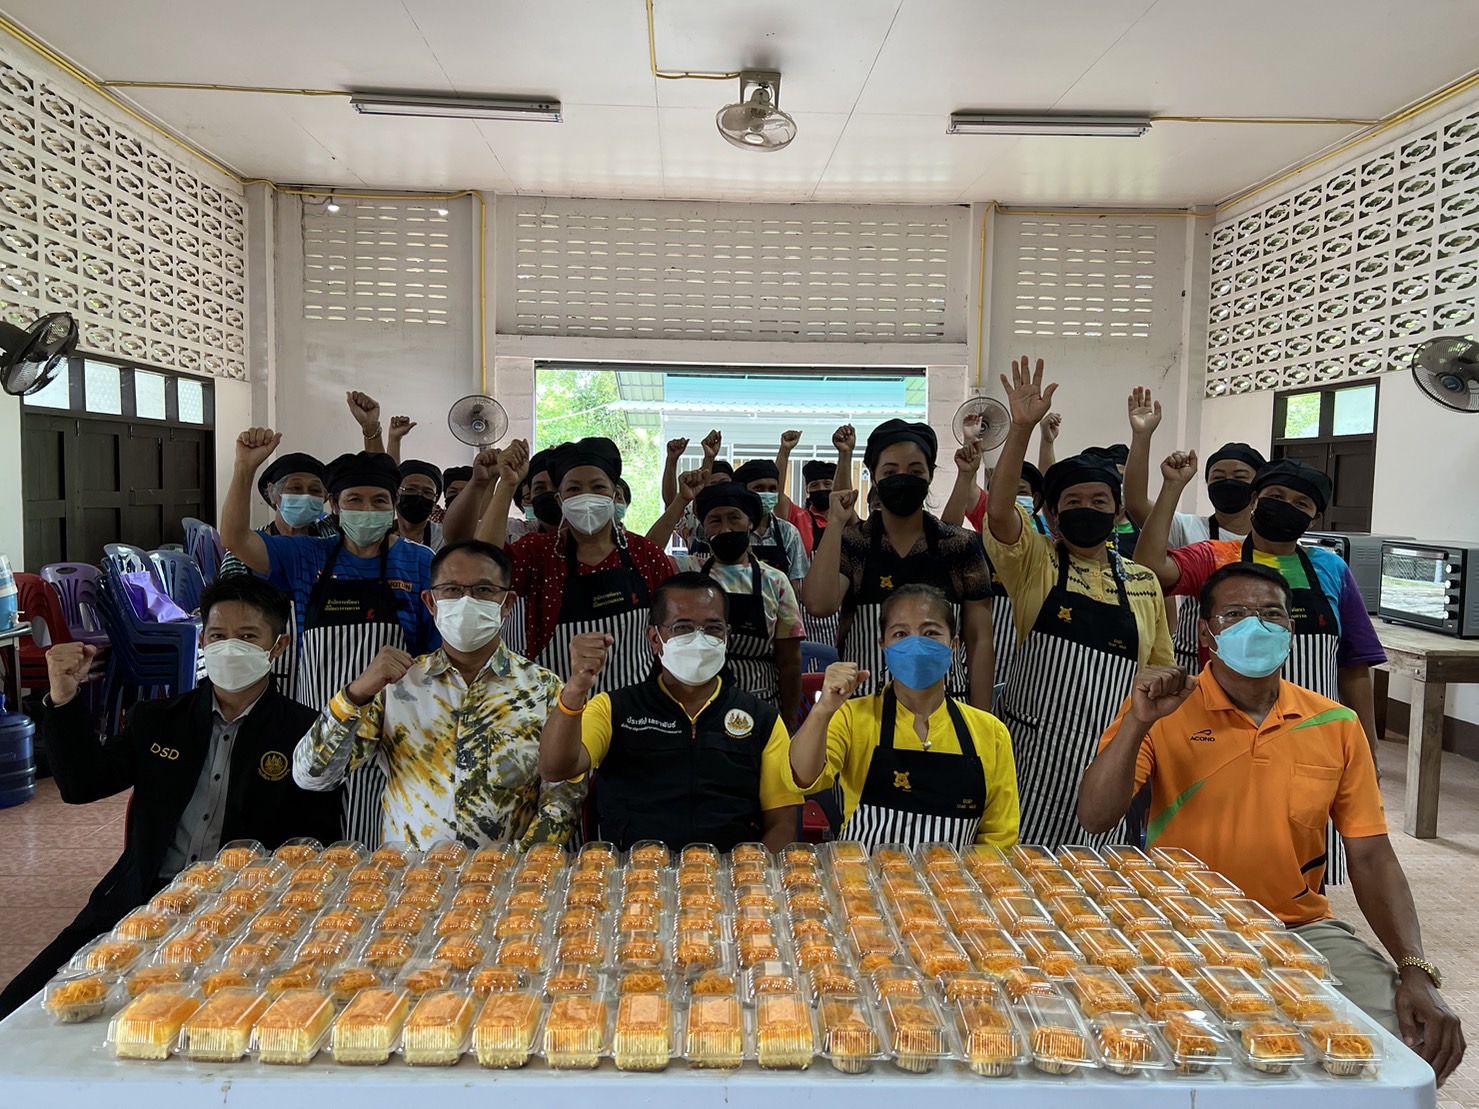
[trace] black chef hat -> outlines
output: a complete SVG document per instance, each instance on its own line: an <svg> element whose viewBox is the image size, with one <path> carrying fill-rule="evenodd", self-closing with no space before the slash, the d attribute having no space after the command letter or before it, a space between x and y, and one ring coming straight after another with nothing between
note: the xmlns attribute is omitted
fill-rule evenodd
<svg viewBox="0 0 1479 1109"><path fill-rule="evenodd" d="M1096 457L1106 459L1115 466L1127 466L1129 451L1128 445L1122 444L1115 444L1107 447L1092 447L1086 448L1081 452L1083 456Z"/></svg>
<svg viewBox="0 0 1479 1109"><path fill-rule="evenodd" d="M1114 497L1116 505L1120 505L1122 481L1119 473L1105 455L1086 452L1061 460L1052 465L1043 477L1043 490L1045 506L1056 511L1061 494L1070 487L1087 482L1100 482L1108 485Z"/></svg>
<svg viewBox="0 0 1479 1109"><path fill-rule="evenodd" d="M734 475L734 467L727 460L716 459L711 463L710 470L711 473L722 473L729 476L732 479Z"/></svg>
<svg viewBox="0 0 1479 1109"><path fill-rule="evenodd" d="M1280 459L1265 465L1258 471L1253 483L1255 492L1274 485L1290 488L1305 494L1315 501L1317 512L1323 513L1327 507L1332 491L1332 484L1328 476L1318 469L1293 459Z"/></svg>
<svg viewBox="0 0 1479 1109"><path fill-rule="evenodd" d="M577 467L592 466L600 469L613 481L622 475L622 461L619 449L611 439L604 437L588 437L553 449L550 454L548 469L557 488L569 472Z"/></svg>
<svg viewBox="0 0 1479 1109"><path fill-rule="evenodd" d="M1034 497L1042 497L1044 493L1044 476L1037 466L1029 462L1023 461L1020 479L1027 481Z"/></svg>
<svg viewBox="0 0 1479 1109"><path fill-rule="evenodd" d="M329 494L336 497L346 489L363 486L386 489L393 497L399 489L401 480L400 469L390 455L382 452L361 451L342 455L327 465L325 472L325 481Z"/></svg>
<svg viewBox="0 0 1479 1109"><path fill-rule="evenodd" d="M445 486L449 486L455 482L466 482L471 481L473 474L473 468L469 466L450 467L443 471Z"/></svg>
<svg viewBox="0 0 1479 1109"><path fill-rule="evenodd" d="M739 508L748 515L753 526L757 526L763 515L763 508L758 495L752 492L743 484L737 481L713 484L700 491L695 501L696 516L701 525L708 512L717 507L733 506Z"/></svg>
<svg viewBox="0 0 1479 1109"><path fill-rule="evenodd" d="M325 474L324 464L314 456L299 452L292 452L275 457L268 465L259 477L258 485L259 493L266 502L271 505L269 487L278 483L295 473L309 473L323 481Z"/></svg>
<svg viewBox="0 0 1479 1109"><path fill-rule="evenodd" d="M747 485L751 482L768 479L779 480L779 470L774 461L767 459L756 459L747 462L735 470L733 474L733 480L738 483Z"/></svg>
<svg viewBox="0 0 1479 1109"><path fill-rule="evenodd" d="M403 480L406 475L414 474L430 478L434 484L436 491L435 497L439 497L444 487L444 478L441 469L433 464L422 460L408 459L400 464L400 473Z"/></svg>
<svg viewBox="0 0 1479 1109"><path fill-rule="evenodd" d="M802 469L804 483L823 480L835 480L836 464L818 459L814 459L804 463Z"/></svg>
<svg viewBox="0 0 1479 1109"><path fill-rule="evenodd" d="M1246 443L1238 442L1229 442L1220 447L1207 459L1204 469L1204 477L1209 474L1212 467L1219 461L1230 460L1245 463L1257 471L1266 465L1267 461L1260 452Z"/></svg>
<svg viewBox="0 0 1479 1109"><path fill-rule="evenodd" d="M891 419L878 425L868 437L865 448L864 461L870 472L875 473L879 457L884 449L897 443L908 442L919 446L924 453L931 473L935 470L938 447L938 439L934 430L927 423L912 423L897 419Z"/></svg>

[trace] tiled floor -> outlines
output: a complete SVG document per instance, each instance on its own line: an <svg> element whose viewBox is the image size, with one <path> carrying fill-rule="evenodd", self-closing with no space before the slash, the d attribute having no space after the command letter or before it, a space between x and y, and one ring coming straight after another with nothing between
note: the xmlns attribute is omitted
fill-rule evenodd
<svg viewBox="0 0 1479 1109"><path fill-rule="evenodd" d="M0 811L0 983L8 980L80 909L94 883L110 867L121 849L127 794L80 808L63 805L51 780L41 782L35 799L26 805ZM1413 887L1422 921L1427 954L1445 970L1450 984L1445 996L1466 1023L1470 1042L1479 1042L1479 947L1474 941L1479 915L1474 903L1479 890L1479 764L1451 755L1444 755L1439 839L1421 842L1398 833L1392 839ZM1475 1058L1460 1069L1439 1094L1438 1109L1479 1109L1479 1049ZM1394 828L1401 828L1406 747L1386 743L1383 755L1385 793L1389 820ZM1331 891L1337 913L1361 926L1361 917L1348 887Z"/></svg>

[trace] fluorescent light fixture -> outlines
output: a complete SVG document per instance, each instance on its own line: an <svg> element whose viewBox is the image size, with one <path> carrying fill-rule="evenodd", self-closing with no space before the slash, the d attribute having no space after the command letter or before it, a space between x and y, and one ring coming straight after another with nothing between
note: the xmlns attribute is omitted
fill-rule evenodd
<svg viewBox="0 0 1479 1109"><path fill-rule="evenodd" d="M1150 130L1151 122L1148 116L1001 113L991 112L957 112L950 115L947 134L1039 135L1064 136L1137 137Z"/></svg>
<svg viewBox="0 0 1479 1109"><path fill-rule="evenodd" d="M466 98L405 95L353 94L350 100L351 106L360 114L436 118L487 119L559 122L562 118L559 101L509 98Z"/></svg>

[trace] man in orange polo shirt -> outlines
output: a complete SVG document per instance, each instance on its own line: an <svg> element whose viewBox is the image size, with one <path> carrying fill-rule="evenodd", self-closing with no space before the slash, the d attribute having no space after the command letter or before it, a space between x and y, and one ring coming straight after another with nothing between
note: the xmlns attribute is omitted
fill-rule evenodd
<svg viewBox="0 0 1479 1109"><path fill-rule="evenodd" d="M1119 716L1101 738L1099 753L1083 775L1077 819L1088 831L1110 830L1123 818L1136 791L1149 780L1152 790L1148 844L1187 848L1263 904L1327 958L1345 996L1403 1039L1433 1066L1440 1086L1464 1056L1462 1027L1439 993L1439 972L1423 958L1421 932L1409 885L1390 844L1375 768L1361 724L1351 709L1280 679L1289 652L1291 589L1281 574L1265 565L1239 562L1216 571L1201 590L1199 636L1211 659L1198 678L1172 666L1142 669ZM1396 968L1332 914L1323 892L1328 820L1346 839L1351 884L1372 930L1397 964Z"/></svg>

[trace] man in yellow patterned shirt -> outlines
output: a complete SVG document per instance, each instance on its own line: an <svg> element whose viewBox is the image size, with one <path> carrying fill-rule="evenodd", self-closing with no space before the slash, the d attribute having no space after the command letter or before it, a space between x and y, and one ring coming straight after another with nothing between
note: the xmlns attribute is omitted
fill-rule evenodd
<svg viewBox="0 0 1479 1109"><path fill-rule="evenodd" d="M431 588L421 595L444 641L440 649L415 659L394 647L384 647L362 674L334 696L294 751L293 779L304 789L332 789L355 767L378 758L389 779L383 798L383 837L423 848L438 840L454 838L474 847L496 841L565 842L576 827L585 788L580 782L543 783L537 769L540 732L562 689L560 677L505 648L501 636L504 609L509 600L510 566L506 553L479 540L448 545L431 561Z"/></svg>

